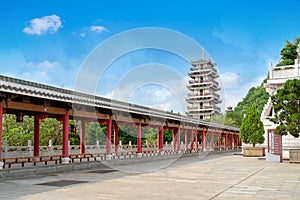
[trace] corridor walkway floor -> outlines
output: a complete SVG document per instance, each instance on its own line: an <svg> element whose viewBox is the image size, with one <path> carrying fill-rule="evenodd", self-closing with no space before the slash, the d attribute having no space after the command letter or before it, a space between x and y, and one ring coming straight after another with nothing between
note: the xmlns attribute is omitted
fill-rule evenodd
<svg viewBox="0 0 300 200"><path fill-rule="evenodd" d="M245 158L241 156L237 156L232 154L210 155L203 159L196 157L181 158L167 167L163 161L161 161L119 166L115 169L97 169L82 171L69 172L40 177L36 177L14 180L1 180L0 185L0 199L67 199L137 199L214 199L218 200L225 199L300 199L300 165L287 163L267 163L266 161L255 158ZM148 168L152 165L159 165L164 166L163 168L145 173L127 173L128 169Z"/></svg>

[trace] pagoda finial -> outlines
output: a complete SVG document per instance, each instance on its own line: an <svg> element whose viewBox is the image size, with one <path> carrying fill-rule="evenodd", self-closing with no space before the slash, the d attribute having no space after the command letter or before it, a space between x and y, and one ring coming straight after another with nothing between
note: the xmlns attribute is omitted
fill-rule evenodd
<svg viewBox="0 0 300 200"><path fill-rule="evenodd" d="M205 58L205 51L203 47L202 49L202 60L206 59Z"/></svg>

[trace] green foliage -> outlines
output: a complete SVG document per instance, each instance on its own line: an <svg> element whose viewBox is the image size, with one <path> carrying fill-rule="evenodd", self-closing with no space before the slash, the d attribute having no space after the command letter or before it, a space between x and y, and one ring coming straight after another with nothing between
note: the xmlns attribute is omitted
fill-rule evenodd
<svg viewBox="0 0 300 200"><path fill-rule="evenodd" d="M297 57L297 45L298 45L300 41L300 37L296 37L294 43L289 42L287 39L286 44L283 48L280 53L281 57L281 59L277 66L294 65L294 62Z"/></svg>
<svg viewBox="0 0 300 200"><path fill-rule="evenodd" d="M40 145L43 146L47 146L49 142L49 140L52 140L52 144L54 145L58 145L62 144L62 123L57 120L53 118L48 118L40 121ZM32 132L33 134L33 129Z"/></svg>
<svg viewBox="0 0 300 200"><path fill-rule="evenodd" d="M92 122L88 124L86 124L86 144L89 145L96 145L96 141L99 141L99 144L105 144L106 140L106 137L104 131L105 131L106 133L106 128L105 126L105 130L100 126L98 122Z"/></svg>
<svg viewBox="0 0 300 200"><path fill-rule="evenodd" d="M3 136L2 136L4 140L7 140L7 144L11 146L27 146L28 142L28 140L32 140L33 138L33 119L26 116L24 117L23 122L16 122L16 116L14 115L10 115L4 114L3 117Z"/></svg>
<svg viewBox="0 0 300 200"><path fill-rule="evenodd" d="M34 122L34 117L24 116L23 122L16 122L16 116L11 114L3 114L3 130L2 139L7 141L8 146L28 146L28 140L31 140L33 145ZM52 145L58 145L62 144L62 123L55 119L51 118L48 118L40 121L40 146L46 146L49 144L49 140L52 140ZM71 144L79 144L78 128L76 133L69 133L69 137ZM72 121L69 122L72 123Z"/></svg>
<svg viewBox="0 0 300 200"><path fill-rule="evenodd" d="M263 86L263 84L259 85L261 86L256 87L252 87L248 92L244 99L240 102L237 105L232 112L228 112L226 115L226 117L230 120L231 118L234 123L232 123L236 126L241 126L243 117L247 112L252 102L253 103L256 105L258 113L260 114L262 111L269 98L269 94L268 94Z"/></svg>
<svg viewBox="0 0 300 200"><path fill-rule="evenodd" d="M229 112L224 115L222 114L214 115L209 118L205 119L205 121L208 121L214 123L222 124L230 126L238 127L239 125L235 119L236 119L233 114L233 112Z"/></svg>
<svg viewBox="0 0 300 200"><path fill-rule="evenodd" d="M272 96L272 102L273 104L275 117L270 120L278 125L275 131L276 134L286 135L289 133L295 137L299 137L300 129L300 80L296 79L288 80L284 85L284 87L278 90L276 95Z"/></svg>
<svg viewBox="0 0 300 200"><path fill-rule="evenodd" d="M251 104L246 116L242 121L242 124L240 128L240 132L239 135L243 142L247 144L249 144L249 143L253 145L254 148L257 143L263 143L265 138L264 137L264 129L263 124L260 119L260 117L256 109L255 104Z"/></svg>

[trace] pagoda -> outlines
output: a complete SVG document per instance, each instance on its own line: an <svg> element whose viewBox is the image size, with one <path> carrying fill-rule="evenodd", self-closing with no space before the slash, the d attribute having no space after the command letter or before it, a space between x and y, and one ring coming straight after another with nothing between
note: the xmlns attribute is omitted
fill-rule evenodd
<svg viewBox="0 0 300 200"><path fill-rule="evenodd" d="M220 90L219 83L215 80L219 77L218 75L216 67L215 69L216 64L209 59L205 59L204 48L202 51L202 56L201 60L195 61L191 61L191 66L189 74L190 79L187 87L190 91L186 100L189 104L186 114L194 118L201 119L201 120L220 113L220 107L217 106L220 102L221 104L220 95L216 93Z"/></svg>

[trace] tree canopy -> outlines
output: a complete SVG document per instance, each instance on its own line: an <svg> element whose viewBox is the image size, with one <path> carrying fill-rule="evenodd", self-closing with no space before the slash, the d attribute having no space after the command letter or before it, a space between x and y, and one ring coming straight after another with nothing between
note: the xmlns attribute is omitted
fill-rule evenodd
<svg viewBox="0 0 300 200"><path fill-rule="evenodd" d="M255 103L257 110L259 114L262 112L264 106L267 102L269 98L269 94L266 91L262 83L260 86L256 87L252 87L248 92L241 102L239 102L232 112L230 112L226 113L226 117L229 121L233 121L235 122L230 124L236 126L241 126L243 117L247 112L250 107L251 103Z"/></svg>
<svg viewBox="0 0 300 200"><path fill-rule="evenodd" d="M286 135L289 133L295 137L299 137L300 129L300 80L296 79L286 81L283 87L277 91L277 94L272 96L272 100L274 111L274 118L271 119L271 121L278 125L275 131L276 134Z"/></svg>
<svg viewBox="0 0 300 200"><path fill-rule="evenodd" d="M295 60L297 57L297 45L298 45L300 41L300 37L296 37L294 42L293 43L286 40L286 44L283 48L280 53L281 57L280 62L276 65L278 66L293 65Z"/></svg>
<svg viewBox="0 0 300 200"><path fill-rule="evenodd" d="M245 117L242 121L242 124L240 128L240 132L239 135L243 142L247 144L252 144L254 148L256 144L259 143L263 143L265 139L264 136L264 127L259 115L256 109L255 104L252 103Z"/></svg>

